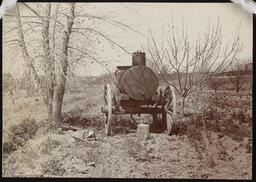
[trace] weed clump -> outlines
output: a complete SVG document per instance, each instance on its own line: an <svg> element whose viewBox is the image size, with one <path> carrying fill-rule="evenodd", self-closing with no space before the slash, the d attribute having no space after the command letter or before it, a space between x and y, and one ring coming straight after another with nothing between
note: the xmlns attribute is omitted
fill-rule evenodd
<svg viewBox="0 0 256 182"><path fill-rule="evenodd" d="M218 115L217 108L212 106L209 107L209 108L205 110L203 116L204 114L204 118L210 120L214 120L218 119Z"/></svg>
<svg viewBox="0 0 256 182"><path fill-rule="evenodd" d="M241 109L237 112L233 111L231 114L231 117L236 120L240 122L241 123L246 123L247 121L246 115L245 112L244 113L242 109Z"/></svg>
<svg viewBox="0 0 256 182"><path fill-rule="evenodd" d="M35 120L36 119L32 119L28 118L29 119L25 119L18 125L13 125L10 129L8 135L8 141L3 143L3 153L9 154L10 153L18 149L18 147L19 147L23 146L26 142L34 136L38 130L39 127Z"/></svg>
<svg viewBox="0 0 256 182"><path fill-rule="evenodd" d="M139 141L127 139L125 143L126 143L125 146L127 147L127 151L128 155L135 159L137 161L142 162L151 161L152 157L151 158L150 153L153 151L151 150L147 150L147 144L144 145L139 142Z"/></svg>
<svg viewBox="0 0 256 182"><path fill-rule="evenodd" d="M190 124L183 122L174 122L172 128L172 129L169 135L175 135L179 136L186 135L188 126Z"/></svg>
<svg viewBox="0 0 256 182"><path fill-rule="evenodd" d="M42 169L42 173L47 175L62 176L66 170L65 169L59 161L55 159L50 159L52 160L48 160L41 164Z"/></svg>
<svg viewBox="0 0 256 182"><path fill-rule="evenodd" d="M193 117L190 125L192 126L187 127L187 132L186 134L188 138L188 140L192 147L194 147L198 155L199 160L200 159L203 159L203 152L204 152L206 148L206 144L204 136L205 133L207 133L206 129L202 115L200 115L198 114Z"/></svg>
<svg viewBox="0 0 256 182"><path fill-rule="evenodd" d="M223 120L223 129L222 133L224 133L224 135L228 136L235 140L236 141L243 141L243 138L246 137L250 137L250 130L247 128L242 126L242 125L235 123L233 119L231 118L227 118Z"/></svg>

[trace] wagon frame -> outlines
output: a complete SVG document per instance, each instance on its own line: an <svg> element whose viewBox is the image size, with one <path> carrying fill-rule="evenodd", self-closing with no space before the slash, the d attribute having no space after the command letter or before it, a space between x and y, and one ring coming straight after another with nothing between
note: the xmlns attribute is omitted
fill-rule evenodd
<svg viewBox="0 0 256 182"><path fill-rule="evenodd" d="M120 98L120 103L116 103L114 97L115 99L115 94L114 94L110 84L105 84L104 87L103 101L103 105L101 110L103 114L105 129L105 134L109 136L111 135L111 131L112 115L115 114L130 114L133 120L133 115L138 114L151 114L153 117L153 122L157 122L157 117L160 113L163 124L166 123L167 130L168 134L171 130L172 126L176 113L176 97L174 89L172 86L160 87L158 89L156 95L153 96L152 99L146 100L134 100L130 98L125 94L121 94Z"/></svg>

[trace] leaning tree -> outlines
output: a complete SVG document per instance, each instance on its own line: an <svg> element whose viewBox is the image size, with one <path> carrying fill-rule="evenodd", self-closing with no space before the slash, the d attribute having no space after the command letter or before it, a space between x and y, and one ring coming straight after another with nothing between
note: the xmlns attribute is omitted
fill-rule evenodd
<svg viewBox="0 0 256 182"><path fill-rule="evenodd" d="M45 102L47 107L48 121L54 124L59 124L62 120L61 112L66 82L69 78L69 74L75 72L77 67L84 66L91 62L96 62L103 66L109 62L102 60L98 54L99 49L97 45L104 41L109 43L113 48L117 48L129 54L131 54L110 36L112 32L105 32L99 27L111 27L114 29L128 30L137 32L133 28L107 15L104 15L97 12L92 13L90 10L90 4L86 3L82 3L78 5L75 3L17 3L14 9L10 11L5 15L9 20L5 22L6 26L4 32L5 37L4 42L5 47L11 50L9 54L13 51L17 52L16 57L21 56L25 64L24 65L29 68L31 77L35 86L45 95ZM45 78L42 83L40 76Z"/></svg>

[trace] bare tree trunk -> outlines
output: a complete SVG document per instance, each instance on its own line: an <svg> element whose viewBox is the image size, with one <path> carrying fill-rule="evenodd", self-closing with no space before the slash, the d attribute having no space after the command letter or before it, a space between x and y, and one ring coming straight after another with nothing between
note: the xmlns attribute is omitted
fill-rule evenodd
<svg viewBox="0 0 256 182"><path fill-rule="evenodd" d="M236 79L236 92L238 93L240 89L241 84L240 81L241 83L240 79L241 80L240 76L237 76Z"/></svg>
<svg viewBox="0 0 256 182"><path fill-rule="evenodd" d="M20 16L20 12L17 3L16 8L16 12L17 26L19 38L19 47L21 48L22 52L23 58L26 64L30 69L31 72L32 82L34 84L35 88L39 90L40 94L42 92L41 88L37 73L34 66L33 60L29 55L25 42L24 35L22 27L22 24Z"/></svg>
<svg viewBox="0 0 256 182"><path fill-rule="evenodd" d="M184 115L184 110L186 97L183 96L182 98L181 109L181 115Z"/></svg>
<svg viewBox="0 0 256 182"><path fill-rule="evenodd" d="M57 73L56 78L56 83L54 87L53 104L53 120L59 124L62 120L62 114L61 116L63 98L65 90L66 78L67 74L68 58L68 46L74 18L74 13L75 3L71 3L70 6L70 13L68 16L66 25L64 28L62 43L61 56L59 61L58 63L60 64L55 64Z"/></svg>
<svg viewBox="0 0 256 182"><path fill-rule="evenodd" d="M48 120L51 124L52 122L52 107L54 88L53 89L54 76L53 71L54 73L54 67L53 60L50 55L49 31L50 19L51 9L51 5L49 2L46 7L45 16L46 17L42 19L42 27L43 45L44 55L43 60L44 58L44 64L46 79L46 103L48 118Z"/></svg>

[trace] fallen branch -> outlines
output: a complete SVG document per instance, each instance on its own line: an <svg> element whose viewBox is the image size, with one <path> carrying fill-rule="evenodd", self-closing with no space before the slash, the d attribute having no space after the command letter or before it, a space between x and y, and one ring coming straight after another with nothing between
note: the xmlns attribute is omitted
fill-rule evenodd
<svg viewBox="0 0 256 182"><path fill-rule="evenodd" d="M74 136L72 137L80 141L82 141L87 143L89 142L85 140Z"/></svg>
<svg viewBox="0 0 256 182"><path fill-rule="evenodd" d="M75 128L69 127L61 126L61 129L65 131L72 130L73 131L77 131L77 129Z"/></svg>

